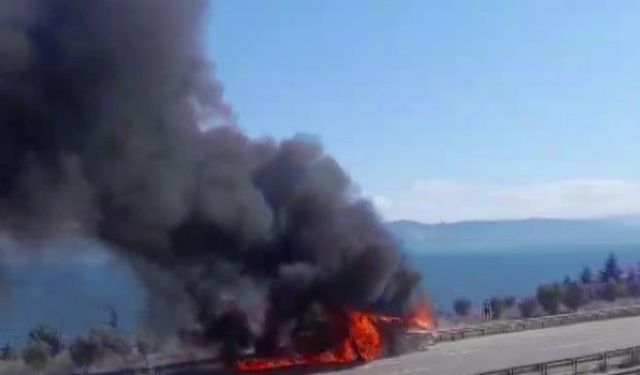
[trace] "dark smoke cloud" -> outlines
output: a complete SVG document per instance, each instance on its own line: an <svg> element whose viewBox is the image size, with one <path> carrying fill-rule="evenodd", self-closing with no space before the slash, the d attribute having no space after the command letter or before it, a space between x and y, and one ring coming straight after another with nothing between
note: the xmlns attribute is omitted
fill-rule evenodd
<svg viewBox="0 0 640 375"><path fill-rule="evenodd" d="M362 200L343 169L314 142L298 137L281 142L249 139L235 127L233 114L223 101L220 85L213 77L212 65L202 53L199 36L206 0L1 0L0 7L0 225L18 237L31 239L71 232L98 237L130 261L151 292L153 310L177 326L195 324L206 338L248 342L248 332L275 335L313 304L397 311L405 307L418 278L404 267L394 243L367 201ZM244 333L223 332L226 325ZM248 327L256 322L269 327Z"/></svg>

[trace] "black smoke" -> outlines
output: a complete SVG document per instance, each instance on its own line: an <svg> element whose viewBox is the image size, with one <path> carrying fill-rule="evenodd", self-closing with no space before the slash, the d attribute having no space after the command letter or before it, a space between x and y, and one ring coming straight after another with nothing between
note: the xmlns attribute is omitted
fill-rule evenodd
<svg viewBox="0 0 640 375"><path fill-rule="evenodd" d="M200 38L203 18L208 5L204 0L0 0L0 226L18 238L43 240L68 231L99 238L132 263L151 293L151 311L176 330L189 326L199 332L204 341L226 340L240 346L261 345L267 348L314 306L401 311L410 299L419 277L405 268L392 239L367 201L362 199L343 169L314 142L297 137L281 142L249 139L235 125L232 112L222 99L221 85L214 79L212 63L203 55Z"/></svg>

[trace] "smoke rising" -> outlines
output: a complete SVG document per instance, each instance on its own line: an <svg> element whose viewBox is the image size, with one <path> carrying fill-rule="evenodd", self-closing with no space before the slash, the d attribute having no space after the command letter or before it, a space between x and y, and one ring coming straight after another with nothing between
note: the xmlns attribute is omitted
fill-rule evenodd
<svg viewBox="0 0 640 375"><path fill-rule="evenodd" d="M297 137L281 142L249 139L235 126L233 113L222 99L221 85L213 78L213 67L201 49L199 35L207 0L2 0L0 11L0 226L18 238L43 239L70 232L99 238L131 262L150 292L152 311L171 329L194 327L205 341L227 340L244 347L258 341L268 349L287 326L295 323L314 304L391 311L401 311L409 301L418 277L405 267L394 242L367 201L361 199L348 176L319 144Z"/></svg>

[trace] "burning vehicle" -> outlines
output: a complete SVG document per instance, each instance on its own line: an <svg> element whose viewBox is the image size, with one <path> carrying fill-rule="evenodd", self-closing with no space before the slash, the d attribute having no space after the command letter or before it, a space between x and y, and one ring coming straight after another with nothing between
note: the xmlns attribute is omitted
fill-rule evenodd
<svg viewBox="0 0 640 375"><path fill-rule="evenodd" d="M267 357L252 356L246 359L237 360L233 365L234 369L240 372L252 372L283 369L301 366L338 365L351 365L373 360L386 356L398 355L408 351L423 350L433 342L434 322L428 307L423 304L413 313L403 317L388 316L358 311L350 311L340 314L332 313L324 316L329 318L323 322L315 322L316 327L308 327L297 330L294 334L294 352L289 348L280 348L280 354Z"/></svg>

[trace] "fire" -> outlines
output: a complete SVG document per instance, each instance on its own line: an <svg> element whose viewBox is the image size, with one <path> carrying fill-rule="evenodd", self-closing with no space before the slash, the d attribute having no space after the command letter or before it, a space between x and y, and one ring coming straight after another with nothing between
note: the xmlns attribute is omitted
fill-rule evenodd
<svg viewBox="0 0 640 375"><path fill-rule="evenodd" d="M335 348L316 354L306 355L298 357L266 358L257 358L236 362L235 369L239 371L260 371L277 369L314 363L327 364L336 364L353 362L360 359L369 361L380 357L382 346L380 335L375 325L375 319L373 315L361 312L353 311L348 314L347 320L348 328L348 336L339 343ZM334 316L334 321L339 322L342 320Z"/></svg>
<svg viewBox="0 0 640 375"><path fill-rule="evenodd" d="M379 315L357 311L350 311L345 319L334 315L334 324L344 324L348 325L348 335L333 348L320 353L287 357L255 358L236 362L234 370L244 372L253 372L282 369L287 367L300 366L311 364L345 364L360 361L370 361L380 358L383 354L383 340L379 328L380 324L401 324L406 330L413 329L422 329L429 330L434 328L433 317L427 305L423 302L415 312L403 318L393 316Z"/></svg>
<svg viewBox="0 0 640 375"><path fill-rule="evenodd" d="M431 330L435 328L435 320L430 309L425 301L423 300L415 311L406 318L405 322L407 330L414 328L426 330Z"/></svg>

